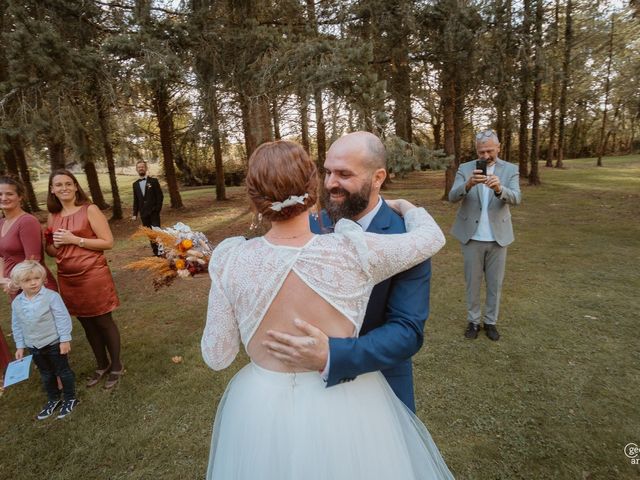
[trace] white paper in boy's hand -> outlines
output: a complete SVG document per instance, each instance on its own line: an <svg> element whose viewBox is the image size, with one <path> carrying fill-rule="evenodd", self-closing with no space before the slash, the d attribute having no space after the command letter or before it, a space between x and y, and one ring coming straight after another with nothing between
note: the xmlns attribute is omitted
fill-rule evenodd
<svg viewBox="0 0 640 480"><path fill-rule="evenodd" d="M32 358L32 355L28 355L19 360L14 361L9 363L5 372L4 383L4 388L22 381L28 379L30 371L30 366Z"/></svg>

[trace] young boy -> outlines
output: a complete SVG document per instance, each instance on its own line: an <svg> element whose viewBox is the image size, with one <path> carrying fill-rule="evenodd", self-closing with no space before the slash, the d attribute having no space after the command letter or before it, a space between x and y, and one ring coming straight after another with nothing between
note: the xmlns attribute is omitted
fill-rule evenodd
<svg viewBox="0 0 640 480"><path fill-rule="evenodd" d="M12 283L20 287L23 291L12 301L12 324L13 336L16 346L15 359L23 359L25 346L33 356L33 360L39 369L43 385L48 397L48 402L37 416L37 420L43 420L51 416L61 403L56 377L61 378L64 399L57 419L64 418L73 411L78 402L75 397L75 376L68 363L67 355L71 348L70 343L71 339L72 321L67 309L58 293L43 287L46 276L46 270L36 261L28 260L20 263L14 267L10 275Z"/></svg>

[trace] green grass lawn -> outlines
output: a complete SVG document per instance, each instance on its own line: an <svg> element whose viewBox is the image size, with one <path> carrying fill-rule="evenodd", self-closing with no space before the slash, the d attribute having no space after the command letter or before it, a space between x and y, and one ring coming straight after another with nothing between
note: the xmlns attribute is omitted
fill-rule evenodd
<svg viewBox="0 0 640 480"><path fill-rule="evenodd" d="M542 186L523 186L523 205L512 209L516 240L509 250L499 323L502 340L492 343L483 335L473 342L462 338L466 322L462 258L458 242L448 234L458 206L442 201L443 172L419 172L393 183L386 196L403 196L426 206L447 233L447 246L434 258L430 318L427 324L425 345L414 361L418 416L425 422L455 476L462 479L620 479L640 477L640 465L632 465L622 450L630 441L640 445L640 357L636 314L640 311L640 156L604 158L605 167L596 168L594 159L568 160L564 170L541 168ZM145 241L129 239L136 225L126 220L111 224L117 240L115 249L108 254L122 304L114 315L121 329L126 373L115 392L84 388L84 378L95 366L81 327L76 321L71 362L77 376L80 405L67 420L38 421L33 417L45 401L36 371L29 380L7 389L0 399L0 479L201 479L206 469L212 421L218 401L232 375L248 361L243 355L226 372L212 372L201 361L199 343L204 321L209 283L206 277L182 281L155 293L145 273L123 270L124 264L151 253ZM165 226L180 220L206 232L214 242L247 231L250 220L242 187L229 188L230 201L215 204L213 187L184 191L185 209L176 212L166 207L162 218ZM119 179L126 214L130 214L132 176ZM10 333L10 311L5 301L0 306L0 324L5 334ZM43 200L47 185L42 181L36 186ZM174 355L183 356L182 364L171 362Z"/></svg>

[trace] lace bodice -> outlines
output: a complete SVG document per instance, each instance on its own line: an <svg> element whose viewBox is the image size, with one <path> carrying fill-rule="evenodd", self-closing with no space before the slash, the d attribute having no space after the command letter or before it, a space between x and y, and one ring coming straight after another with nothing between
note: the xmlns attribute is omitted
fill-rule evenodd
<svg viewBox="0 0 640 480"><path fill-rule="evenodd" d="M335 233L315 236L303 247L274 246L263 237L247 240L243 237L232 237L220 243L213 252L209 267L211 283L206 324L201 343L203 357L210 367L217 370L225 368L233 361L239 350L240 340L246 347L291 270L315 292L353 323L355 336L360 331L370 293L374 285L431 257L444 246L445 240L443 233L430 215L423 208L414 208L405 215L406 234L381 235L364 232L357 223L344 219L336 224Z"/></svg>

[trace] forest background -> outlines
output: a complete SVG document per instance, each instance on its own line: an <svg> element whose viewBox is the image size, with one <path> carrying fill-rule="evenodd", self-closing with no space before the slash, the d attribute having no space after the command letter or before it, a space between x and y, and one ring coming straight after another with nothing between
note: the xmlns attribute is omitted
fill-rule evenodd
<svg viewBox="0 0 640 480"><path fill-rule="evenodd" d="M475 130L492 127L502 142L502 158L519 164L521 178L534 186L544 180L538 165L562 167L564 158L602 156L640 151L637 132L640 113L640 5L638 0L595 1L577 0L394 0L173 1L147 0L7 0L0 3L0 169L19 174L28 186L30 211L39 210L31 181L63 165L85 173L93 201L117 220L123 215L115 171L140 159L160 163L173 209L183 207L180 185L216 184L216 200L225 199L225 184L240 184L248 156L262 142L283 137L299 141L321 165L329 144L344 133L361 129L379 134L388 146L390 171L398 174L417 169L446 169L443 191L448 192L458 164L473 157ZM99 171L109 172L109 188L100 185Z"/></svg>
<svg viewBox="0 0 640 480"><path fill-rule="evenodd" d="M93 369L88 347L76 323L73 356L82 404L70 422L38 422L32 419L42 400L35 377L6 391L2 398L0 478L201 478L205 470L213 411L230 377L247 360L243 355L229 370L214 374L202 364L198 347L207 295L206 276L153 293L150 279L123 266L149 253L145 242L128 239L136 224L122 221L131 206L132 167L139 158L150 162L168 193L162 219L167 225L180 220L204 232L215 242L246 231L250 221L241 181L249 154L262 142L282 137L300 142L320 165L330 144L344 133L362 128L383 137L394 178L387 192L425 204L446 232L458 207L441 201L459 163L474 158L474 134L478 129L495 128L502 142L501 158L519 164L525 204L513 212L517 238L510 255L504 299L504 341L464 343L462 272L459 250L452 238L435 263L427 346L415 357L418 410L458 478L637 478L639 470L625 455L624 445L640 441L638 426L637 271L640 90L640 6L638 1L539 0L323 1L7 0L0 2L0 170L18 174L30 188L26 207L42 219L48 172L64 166L75 171L95 202L110 216L117 246L108 255L123 305L115 315L122 330L127 374L114 394L82 388L82 379ZM2 331L9 333L8 306L1 304Z"/></svg>

